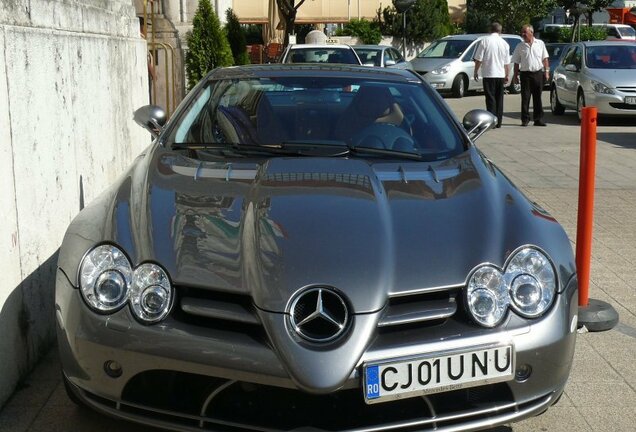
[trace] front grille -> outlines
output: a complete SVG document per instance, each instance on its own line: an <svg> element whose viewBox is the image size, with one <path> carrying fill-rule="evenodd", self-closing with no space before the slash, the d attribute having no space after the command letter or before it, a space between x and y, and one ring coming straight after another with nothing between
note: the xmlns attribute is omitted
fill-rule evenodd
<svg viewBox="0 0 636 432"><path fill-rule="evenodd" d="M614 108L624 110L636 110L636 105L627 104L623 103L610 103L610 107L611 106Z"/></svg>
<svg viewBox="0 0 636 432"><path fill-rule="evenodd" d="M442 430L460 425L474 426L482 423L499 424L535 414L546 409L553 398L549 394L524 404L515 403L508 385L503 383L370 405L365 404L361 388L338 391L328 395L313 395L301 391L242 382L227 381L188 373L163 371L150 371L139 374L129 381L124 390L121 401L106 400L85 392L81 392L91 403L108 412L135 420L151 419L163 426L185 430L245 431L260 430L278 431L311 428L328 431L349 431L362 428L369 432L389 429L402 432Z"/></svg>
<svg viewBox="0 0 636 432"><path fill-rule="evenodd" d="M636 94L636 87L634 86L625 86L621 87L616 87L616 89L622 92L630 94Z"/></svg>
<svg viewBox="0 0 636 432"><path fill-rule="evenodd" d="M403 327L401 326L417 327L437 325L444 322L451 317L458 311L456 299L460 291L460 288L448 288L413 294L394 296L389 299L388 306L385 310L378 324L380 328Z"/></svg>

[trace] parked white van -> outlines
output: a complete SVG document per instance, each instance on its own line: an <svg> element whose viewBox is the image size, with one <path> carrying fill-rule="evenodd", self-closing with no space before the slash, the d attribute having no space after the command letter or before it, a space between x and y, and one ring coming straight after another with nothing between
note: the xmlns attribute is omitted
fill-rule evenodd
<svg viewBox="0 0 636 432"><path fill-rule="evenodd" d="M596 27L603 27L607 29L607 39L615 39L636 40L636 30L630 26L626 24L618 24L598 23L594 23L593 26Z"/></svg>

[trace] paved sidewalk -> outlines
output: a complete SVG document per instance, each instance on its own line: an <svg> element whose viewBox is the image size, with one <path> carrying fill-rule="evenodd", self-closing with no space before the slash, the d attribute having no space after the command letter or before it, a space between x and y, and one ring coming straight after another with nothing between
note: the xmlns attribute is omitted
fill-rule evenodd
<svg viewBox="0 0 636 432"><path fill-rule="evenodd" d="M574 367L563 398L544 415L498 429L517 432L558 431L597 432L636 431L636 317L636 163L636 125L634 119L599 125L598 132L595 219L590 297L610 302L620 314L620 324L610 332L579 334ZM575 114L571 112L559 117L546 116L549 127L519 127L520 97L508 94L505 99L506 116L502 128L487 132L478 142L478 147L504 171L519 188L553 214L565 228L574 246L578 195L579 127ZM114 420L89 411L78 409L67 399L59 375L59 363L54 349L44 359L0 412L0 432L133 432L149 432L157 430ZM470 110L484 107L483 95L446 100L460 119ZM544 92L545 107L549 107L546 92Z"/></svg>

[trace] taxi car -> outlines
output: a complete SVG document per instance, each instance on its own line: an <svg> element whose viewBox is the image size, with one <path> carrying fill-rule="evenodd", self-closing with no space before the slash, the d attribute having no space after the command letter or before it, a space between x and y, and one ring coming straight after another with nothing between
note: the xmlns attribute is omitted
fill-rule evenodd
<svg viewBox="0 0 636 432"><path fill-rule="evenodd" d="M577 317L577 279L570 241L556 219L526 197L473 143L497 122L493 115L483 110L470 111L460 124L438 94L413 71L336 65L250 65L214 70L191 91L168 122L162 109L151 105L136 110L135 119L156 137L117 182L80 212L69 226L60 249L55 293L58 345L65 386L71 399L106 414L162 428L185 431L212 430L448 431L471 430L509 423L542 413L560 398L569 375L575 346Z"/></svg>

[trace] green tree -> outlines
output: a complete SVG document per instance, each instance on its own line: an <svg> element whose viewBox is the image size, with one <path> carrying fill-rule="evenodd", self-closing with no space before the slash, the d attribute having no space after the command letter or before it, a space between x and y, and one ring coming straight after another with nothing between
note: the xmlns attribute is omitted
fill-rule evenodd
<svg viewBox="0 0 636 432"><path fill-rule="evenodd" d="M615 0L586 0L583 5L585 7L584 14L587 20L588 25L591 25L593 22L593 14L602 10L610 6ZM565 10L573 10L578 2L575 0L556 0L557 5Z"/></svg>
<svg viewBox="0 0 636 432"><path fill-rule="evenodd" d="M297 4L297 0L276 0L280 15L284 23L285 38L284 39L284 45L288 45L289 41L289 32L293 30L296 17L297 11L302 5L306 0L299 0Z"/></svg>
<svg viewBox="0 0 636 432"><path fill-rule="evenodd" d="M467 33L484 33L488 32L492 19L490 16L474 6L475 0L467 0L466 18L465 23L465 28Z"/></svg>
<svg viewBox="0 0 636 432"><path fill-rule="evenodd" d="M364 19L353 19L344 25L343 29L338 31L337 35L357 36L364 44L376 44L380 43L382 36L379 25L363 18Z"/></svg>
<svg viewBox="0 0 636 432"><path fill-rule="evenodd" d="M227 22L225 28L229 44L232 52L234 63L236 65L243 65L249 63L249 59L246 46L247 45L245 32L241 26L237 17L230 7L226 12L226 20Z"/></svg>
<svg viewBox="0 0 636 432"><path fill-rule="evenodd" d="M434 40L455 32L450 17L448 10L448 2L445 0L418 0L415 4L406 14L407 22L406 35L408 43L418 43ZM378 10L378 17L376 18L383 34L394 36L403 36L403 21L402 14L398 13L396 9L392 7L386 7L382 11Z"/></svg>
<svg viewBox="0 0 636 432"><path fill-rule="evenodd" d="M193 19L193 30L187 33L186 40L188 49L185 58L188 90L190 90L211 70L217 67L228 66L233 64L232 52L225 33L221 27L218 17L214 12L211 5L210 0L200 0L197 10Z"/></svg>
<svg viewBox="0 0 636 432"><path fill-rule="evenodd" d="M471 0L471 6L482 13L486 16L501 23L505 33L517 33L524 24L530 23L533 18L538 17L544 17L556 7L556 0Z"/></svg>

